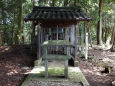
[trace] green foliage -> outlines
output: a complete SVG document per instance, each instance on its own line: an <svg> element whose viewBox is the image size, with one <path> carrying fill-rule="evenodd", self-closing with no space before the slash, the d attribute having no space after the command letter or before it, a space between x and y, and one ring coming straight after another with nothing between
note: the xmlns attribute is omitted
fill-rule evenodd
<svg viewBox="0 0 115 86"><path fill-rule="evenodd" d="M16 37L18 28L18 24L19 18L18 20L19 11L19 7L18 9L19 3L18 5L19 0L0 0L0 30L2 30L2 41L3 45L6 44L15 44L16 42ZM87 12L89 16L93 19L90 23L89 21L89 26L86 26L86 27L91 35L93 41L96 41L96 32L97 24L99 20L99 13L98 15L99 9L99 0L76 0L76 6L81 6L85 12ZM107 35L109 37L111 36L111 32L112 30L115 26L115 0L103 0L103 19L102 17L103 23L103 30L105 31L107 29ZM35 0L35 5L40 6L52 6L53 2L55 4L53 5L60 7L64 6L64 2L68 1L68 6L73 6L75 2L75 0ZM24 22L23 29L21 31L21 36L24 36L25 42L26 43L30 43L31 33L31 22ZM24 17L29 13L32 11L33 5L33 0L23 0L23 17ZM79 25L80 31L78 31L82 34L84 34L84 24L82 21ZM105 34L106 32L104 32L104 33ZM21 39L22 41L22 38Z"/></svg>

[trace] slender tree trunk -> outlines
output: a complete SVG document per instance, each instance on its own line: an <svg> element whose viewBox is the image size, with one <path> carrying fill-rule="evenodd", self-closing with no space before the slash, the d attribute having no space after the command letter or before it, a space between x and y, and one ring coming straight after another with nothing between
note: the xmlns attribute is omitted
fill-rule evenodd
<svg viewBox="0 0 115 86"><path fill-rule="evenodd" d="M33 2L33 7L34 7L36 2L34 1L36 0L31 0L32 4Z"/></svg>
<svg viewBox="0 0 115 86"><path fill-rule="evenodd" d="M99 19L97 29L97 43L98 45L102 45L102 1L104 0L99 0Z"/></svg>
<svg viewBox="0 0 115 86"><path fill-rule="evenodd" d="M111 42L114 42L111 44L113 44L111 48L111 51L114 52L115 52L115 29L113 29L113 34L112 35Z"/></svg>
<svg viewBox="0 0 115 86"><path fill-rule="evenodd" d="M13 17L13 21L12 24L13 22L12 31L12 35L11 40L12 42L11 43L13 46L14 42L14 32L15 20L15 13L14 13Z"/></svg>
<svg viewBox="0 0 115 86"><path fill-rule="evenodd" d="M3 40L3 44L7 43L6 42L6 20L4 14L4 8L2 6L2 18L3 24L5 27L3 31L3 36L4 34Z"/></svg>
<svg viewBox="0 0 115 86"><path fill-rule="evenodd" d="M19 20L18 24L17 37L17 43L19 44L21 38L20 35L21 37L21 32L23 24L23 0L19 0Z"/></svg>
<svg viewBox="0 0 115 86"><path fill-rule="evenodd" d="M33 50L34 47L35 37L35 23L33 21L31 27L32 31L31 36L31 41L32 49L34 52L34 48ZM33 8L35 5L35 0L31 0L33 1Z"/></svg>
<svg viewBox="0 0 115 86"><path fill-rule="evenodd" d="M68 6L68 0L64 0L64 7Z"/></svg>
<svg viewBox="0 0 115 86"><path fill-rule="evenodd" d="M77 0L74 0L74 6L76 6L77 2Z"/></svg>
<svg viewBox="0 0 115 86"><path fill-rule="evenodd" d="M113 44L114 40L115 30L115 29L112 30L112 34L110 44Z"/></svg>
<svg viewBox="0 0 115 86"><path fill-rule="evenodd" d="M50 0L46 0L46 2L45 2L47 6L50 6Z"/></svg>
<svg viewBox="0 0 115 86"><path fill-rule="evenodd" d="M52 5L50 6L55 7L55 0L52 0Z"/></svg>
<svg viewBox="0 0 115 86"><path fill-rule="evenodd" d="M2 40L1 33L1 29L0 31L0 48L2 45Z"/></svg>
<svg viewBox="0 0 115 86"><path fill-rule="evenodd" d="M102 28L102 39L105 43L104 39L104 35L105 31L103 30L106 28Z"/></svg>
<svg viewBox="0 0 115 86"><path fill-rule="evenodd" d="M14 39L14 22L12 28L11 34L12 32L11 42L12 40L11 45L13 45Z"/></svg>
<svg viewBox="0 0 115 86"><path fill-rule="evenodd" d="M105 37L103 38L105 38L104 42L106 43L108 35L108 31L106 30L109 28L105 28Z"/></svg>

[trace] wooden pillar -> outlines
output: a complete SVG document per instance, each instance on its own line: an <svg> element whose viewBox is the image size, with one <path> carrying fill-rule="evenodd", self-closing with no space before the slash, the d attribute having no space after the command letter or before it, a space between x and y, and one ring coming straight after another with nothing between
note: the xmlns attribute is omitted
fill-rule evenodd
<svg viewBox="0 0 115 86"><path fill-rule="evenodd" d="M41 34L40 35L41 31L40 25L38 25L38 31L37 44L38 44L37 51L37 59L40 59L41 53L41 44L40 40L41 36L40 38Z"/></svg>
<svg viewBox="0 0 115 86"><path fill-rule="evenodd" d="M65 62L65 78L68 78L68 59L66 59ZM66 50L67 56L71 56L70 55L70 47L67 47ZM69 57L67 57L67 58L68 58Z"/></svg>
<svg viewBox="0 0 115 86"><path fill-rule="evenodd" d="M47 53L47 48L46 46L44 52L45 50L45 76L47 79L48 75L48 66Z"/></svg>
<svg viewBox="0 0 115 86"><path fill-rule="evenodd" d="M65 60L65 78L68 78L68 60L69 59Z"/></svg>
<svg viewBox="0 0 115 86"><path fill-rule="evenodd" d="M70 30L70 41L74 47L75 43L75 28L73 24ZM74 56L74 48L71 48L71 52Z"/></svg>
<svg viewBox="0 0 115 86"><path fill-rule="evenodd" d="M78 24L76 24L75 27L75 55L74 66L78 66L78 60L77 53L77 49L78 37L77 38L78 34Z"/></svg>
<svg viewBox="0 0 115 86"><path fill-rule="evenodd" d="M86 33L85 38L85 58L87 61L88 57L88 33Z"/></svg>
<svg viewBox="0 0 115 86"><path fill-rule="evenodd" d="M58 25L57 27L57 31L56 36L56 40L59 40L58 35ZM59 53L57 52L58 50L58 46L56 46L56 53Z"/></svg>
<svg viewBox="0 0 115 86"><path fill-rule="evenodd" d="M57 28L56 38L58 41L58 25Z"/></svg>
<svg viewBox="0 0 115 86"><path fill-rule="evenodd" d="M71 29L70 34L70 40L73 45L74 45L75 39L75 29L73 24L71 28L70 31Z"/></svg>
<svg viewBox="0 0 115 86"><path fill-rule="evenodd" d="M65 28L65 40L69 40L69 28L67 28L69 27Z"/></svg>
<svg viewBox="0 0 115 86"><path fill-rule="evenodd" d="M85 35L87 31L86 28L86 22L84 22L84 37L85 39ZM84 41L85 41L85 40L84 39Z"/></svg>

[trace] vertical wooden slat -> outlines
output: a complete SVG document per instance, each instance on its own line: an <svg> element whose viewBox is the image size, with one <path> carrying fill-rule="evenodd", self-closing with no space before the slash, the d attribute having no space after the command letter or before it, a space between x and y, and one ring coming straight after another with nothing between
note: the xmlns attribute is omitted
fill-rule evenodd
<svg viewBox="0 0 115 86"><path fill-rule="evenodd" d="M57 35L56 39L58 40L58 25L57 28L57 34L55 35ZM57 53L58 50L58 46L56 46L56 55L58 52Z"/></svg>
<svg viewBox="0 0 115 86"><path fill-rule="evenodd" d="M47 50L48 50L46 46L45 49L45 76L47 79L48 75L48 65L47 54Z"/></svg>
<svg viewBox="0 0 115 86"><path fill-rule="evenodd" d="M68 78L68 59L66 59L65 62L65 77ZM71 56L70 55L70 47L66 47L65 50L66 48L66 52L67 56ZM67 58L68 58L69 57L67 57Z"/></svg>
<svg viewBox="0 0 115 86"><path fill-rule="evenodd" d="M69 27L68 27L66 28L65 29L65 40L69 40ZM66 52L64 48L64 54Z"/></svg>
<svg viewBox="0 0 115 86"><path fill-rule="evenodd" d="M68 60L69 59L65 60L65 78L68 78Z"/></svg>
<svg viewBox="0 0 115 86"><path fill-rule="evenodd" d="M56 39L58 40L58 25L57 28L57 34L55 35L57 35Z"/></svg>
<svg viewBox="0 0 115 86"><path fill-rule="evenodd" d="M41 53L41 48L40 37L41 29L39 24L38 26L38 38L37 39L38 43L37 54L37 58L40 59Z"/></svg>
<svg viewBox="0 0 115 86"><path fill-rule="evenodd" d="M75 57L74 66L78 66L78 60L77 53L77 49L78 37L77 38L78 32L78 24L76 24L75 27Z"/></svg>
<svg viewBox="0 0 115 86"><path fill-rule="evenodd" d="M42 13L42 11L40 10L37 12L36 19L39 19Z"/></svg>
<svg viewBox="0 0 115 86"><path fill-rule="evenodd" d="M75 28L73 24L71 28L70 31L71 29L70 34L70 41L74 47L75 43ZM71 51L74 56L74 49L72 47Z"/></svg>
<svg viewBox="0 0 115 86"><path fill-rule="evenodd" d="M85 40L85 58L87 61L88 57L88 33L86 33Z"/></svg>
<svg viewBox="0 0 115 86"><path fill-rule="evenodd" d="M66 28L65 29L65 40L69 40L69 27L68 27Z"/></svg>
<svg viewBox="0 0 115 86"><path fill-rule="evenodd" d="M61 19L60 12L61 11L57 11L57 18L60 19Z"/></svg>

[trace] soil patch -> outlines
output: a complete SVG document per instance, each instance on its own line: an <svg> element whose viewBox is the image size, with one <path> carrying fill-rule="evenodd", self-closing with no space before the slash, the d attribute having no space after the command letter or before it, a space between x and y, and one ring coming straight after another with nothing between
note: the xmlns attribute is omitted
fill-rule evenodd
<svg viewBox="0 0 115 86"><path fill-rule="evenodd" d="M18 45L14 45L16 46L9 46L1 47L0 50L0 86L20 86L23 81L28 74L28 72L30 72L32 68L32 64L35 58L28 54L29 52L29 45L22 45L24 46Z"/></svg>
<svg viewBox="0 0 115 86"><path fill-rule="evenodd" d="M108 73L104 72L106 73L103 72L102 74L102 71L105 71L105 66L100 66L99 63L100 62L104 59L108 58L112 60L113 62L110 64L114 64L115 62L115 52L111 52L106 50L96 49L93 48L89 49L89 57L92 57L87 61L86 61L82 58L80 59L79 66L83 73L86 77L86 78L91 86L112 86L112 84L111 84L114 79L115 81L115 72L113 69L110 73L106 72Z"/></svg>

